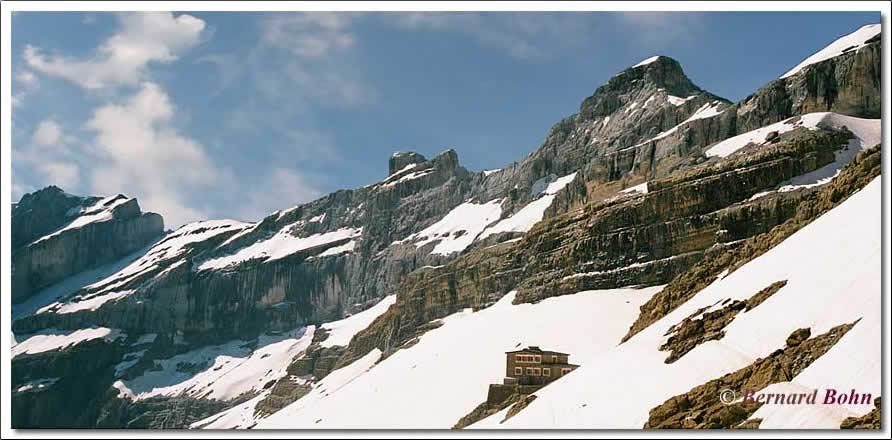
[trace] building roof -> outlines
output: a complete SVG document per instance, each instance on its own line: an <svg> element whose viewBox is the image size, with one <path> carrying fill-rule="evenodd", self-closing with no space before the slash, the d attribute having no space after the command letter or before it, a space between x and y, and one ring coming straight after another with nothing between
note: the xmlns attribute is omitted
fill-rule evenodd
<svg viewBox="0 0 892 440"><path fill-rule="evenodd" d="M558 355L569 356L569 354L560 352L544 350L540 349L540 347L536 346L530 346L522 350L509 351L505 354L524 353L531 353L543 355Z"/></svg>

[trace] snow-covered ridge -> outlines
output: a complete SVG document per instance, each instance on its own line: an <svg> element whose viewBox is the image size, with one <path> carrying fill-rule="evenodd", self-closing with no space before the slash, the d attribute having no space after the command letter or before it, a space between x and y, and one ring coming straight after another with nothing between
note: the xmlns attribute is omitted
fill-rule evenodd
<svg viewBox="0 0 892 440"><path fill-rule="evenodd" d="M479 239L484 239L491 235L504 232L528 232L534 225L542 220L545 212L552 203L557 193L565 187L575 179L577 173L575 172L570 174L556 179L549 183L541 179L533 184L530 192L534 195L539 194L539 198L529 203L511 216L501 220L497 223L487 228L479 235Z"/></svg>
<svg viewBox="0 0 892 440"><path fill-rule="evenodd" d="M845 126L854 136L847 144L835 152L834 161L818 169L793 178L778 185L777 192L785 192L822 185L828 183L839 174L840 170L856 156L858 152L872 147L882 142L881 119L864 119L828 112L805 114L799 119L793 118L752 131L723 141L706 151L707 156L725 157L750 143L759 144L765 143L768 133L775 131L780 134L801 127L814 131L820 128L841 129ZM771 190L762 192L751 197L751 201L775 191Z"/></svg>
<svg viewBox="0 0 892 440"><path fill-rule="evenodd" d="M750 143L757 144L764 144L769 133L775 132L779 135L801 127L816 131L820 125L840 129L843 125L850 129L862 142L862 148L868 148L881 142L880 120L864 119L827 112L820 112L797 116L726 139L717 143L704 152L709 157L727 157Z"/></svg>
<svg viewBox="0 0 892 440"><path fill-rule="evenodd" d="M59 229L32 242L31 245L33 245L58 235L65 231L80 228L92 223L96 223L108 221L113 219L113 210L117 207L131 200L131 199L119 194L120 195L103 198L88 207L74 207L66 214L70 217L77 217L66 225Z"/></svg>
<svg viewBox="0 0 892 440"><path fill-rule="evenodd" d="M284 258L300 251L347 239L360 238L363 227L355 228L343 228L333 231L315 234L305 237L296 237L290 233L293 224L284 227L273 236L268 239L259 241L241 249L233 254L207 260L198 266L198 270L217 269L239 264L250 260L261 259L266 262Z"/></svg>
<svg viewBox="0 0 892 440"><path fill-rule="evenodd" d="M12 346L12 358L24 354L34 354L59 349L64 349L86 341L102 338L110 341L127 336L118 329L111 329L103 327L93 327L74 331L47 329L34 334L22 336L23 340L17 343Z"/></svg>
<svg viewBox="0 0 892 440"><path fill-rule="evenodd" d="M411 172L407 174L401 176L397 173L396 173L384 181L386 182L382 184L382 188L388 188L396 185L403 182L420 178L430 174L436 170L433 168L427 168L427 169ZM398 179L394 178L399 175Z"/></svg>
<svg viewBox="0 0 892 440"><path fill-rule="evenodd" d="M627 147L617 150L618 152L636 148L664 138L674 133L684 126L695 120L711 118L717 116L724 111L719 111L722 102L716 100L705 104L696 111L687 119L672 128L658 134L652 138L629 147Z"/></svg>
<svg viewBox="0 0 892 440"><path fill-rule="evenodd" d="M501 205L501 199L495 199L484 203L477 203L469 201L461 204L454 208L441 219L423 230L411 235L405 239L397 241L393 244L415 243L416 247L420 247L432 242L439 241L430 253L445 255L462 251L468 247L488 225L500 218L502 212Z"/></svg>
<svg viewBox="0 0 892 440"><path fill-rule="evenodd" d="M252 224L229 220L211 220L188 223L162 238L138 258L128 257L122 261L132 261L122 268L95 282L82 287L74 278L71 286L84 289L88 292L62 301L53 302L36 310L37 314L46 312L71 313L83 310L96 310L106 303L119 300L133 294L132 290L120 289L124 284L135 278L155 271L187 252L187 245L204 241L220 234L250 228ZM184 260L172 264L164 270L168 271L186 262ZM60 285L56 297L66 294L65 285ZM116 268L117 263L110 266Z"/></svg>
<svg viewBox="0 0 892 440"><path fill-rule="evenodd" d="M824 48L805 59L799 64L784 74L779 78L786 78L797 73L807 66L841 55L850 51L856 51L865 46L867 41L881 33L881 24L870 24L862 27L854 32L839 38Z"/></svg>
<svg viewBox="0 0 892 440"><path fill-rule="evenodd" d="M631 68L635 68L647 65L652 63L658 60L661 57L658 55L656 56L650 57L646 59L645 59L638 63L632 66Z"/></svg>

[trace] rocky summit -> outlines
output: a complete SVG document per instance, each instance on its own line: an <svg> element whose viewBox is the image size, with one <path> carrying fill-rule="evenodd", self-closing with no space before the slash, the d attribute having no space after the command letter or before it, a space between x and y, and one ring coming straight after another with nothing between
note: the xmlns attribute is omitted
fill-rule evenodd
<svg viewBox="0 0 892 440"><path fill-rule="evenodd" d="M165 231L161 214L142 212L137 200L126 196L75 196L53 186L25 195L12 207L12 421L15 428L543 428L781 428L793 415L818 427L878 427L879 383L875 304L879 304L879 217L881 44L879 27L857 31L858 47L817 58L734 103L698 87L675 59L661 54L618 72L581 101L578 112L554 123L538 149L498 170L466 170L453 148L429 158L415 152L396 152L387 160L384 180L271 213L260 221L203 220ZM505 352L530 344L570 353L582 366L529 396L516 395L497 408L480 406L488 386L503 379ZM721 391L810 390L828 384L874 394L869 406L818 408L721 403ZM837 351L859 352L869 367L851 375ZM842 242L828 230L852 224Z"/></svg>

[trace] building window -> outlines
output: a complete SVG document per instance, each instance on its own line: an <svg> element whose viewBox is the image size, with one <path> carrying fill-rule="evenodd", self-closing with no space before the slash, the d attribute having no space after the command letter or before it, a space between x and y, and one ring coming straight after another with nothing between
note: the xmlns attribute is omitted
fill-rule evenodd
<svg viewBox="0 0 892 440"><path fill-rule="evenodd" d="M541 361L541 357L540 355L536 355L534 361L538 363L542 362Z"/></svg>
<svg viewBox="0 0 892 440"><path fill-rule="evenodd" d="M529 367L527 367L526 370L526 375L531 376L533 375L533 368Z"/></svg>
<svg viewBox="0 0 892 440"><path fill-rule="evenodd" d="M569 368L563 368L561 371L561 375L565 375L571 371L571 369Z"/></svg>
<svg viewBox="0 0 892 440"><path fill-rule="evenodd" d="M552 357L552 361L553 363L557 363L558 361L558 356L554 355Z"/></svg>
<svg viewBox="0 0 892 440"><path fill-rule="evenodd" d="M523 374L523 368L521 367L515 367L514 372L514 374L519 376Z"/></svg>
<svg viewBox="0 0 892 440"><path fill-rule="evenodd" d="M542 371L538 368L534 368L533 371L533 376L540 376L541 372Z"/></svg>
<svg viewBox="0 0 892 440"><path fill-rule="evenodd" d="M550 377L551 375L551 370L550 368L546 368L544 369L543 370L543 376Z"/></svg>

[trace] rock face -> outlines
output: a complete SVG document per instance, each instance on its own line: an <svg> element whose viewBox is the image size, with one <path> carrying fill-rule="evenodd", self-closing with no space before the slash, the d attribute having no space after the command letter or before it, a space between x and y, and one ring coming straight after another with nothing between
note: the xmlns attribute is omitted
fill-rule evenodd
<svg viewBox="0 0 892 440"><path fill-rule="evenodd" d="M815 112L829 111L869 118L879 118L881 114L881 102L876 98L880 96L881 76L878 60L882 55L879 34L867 46L855 51L851 51L819 63L809 65L796 75L776 80L755 94L745 99L738 108L739 126L745 131L785 119L794 115Z"/></svg>
<svg viewBox="0 0 892 440"><path fill-rule="evenodd" d="M57 187L51 186L37 192L25 195L13 209L12 216L13 245L12 264L12 292L13 302L20 302L28 298L36 291L80 272L121 258L145 246L160 236L163 231L163 220L160 215L152 213L142 213L136 200L127 198L122 195L103 199L96 197L83 198L69 195Z"/></svg>
<svg viewBox="0 0 892 440"><path fill-rule="evenodd" d="M671 327L664 336L669 337L659 350L671 352L664 362L671 364L701 344L708 341L721 339L725 336L724 329L740 312L749 312L786 285L786 280L776 282L761 290L746 301L734 300L735 301L726 300L698 310L677 324ZM807 339L810 334L806 334L803 339Z"/></svg>
<svg viewBox="0 0 892 440"><path fill-rule="evenodd" d="M637 284L653 285L671 283L642 307L642 313L628 335L636 333L712 282L724 269L736 267L767 250L848 196L879 174L879 147L862 153L828 186L790 191L752 199L754 195L786 178L784 168L794 175L810 168L799 168L819 145L838 145L840 134L812 132L808 142L800 139L774 144L756 154L742 155L737 159L705 164L665 180L653 181L655 189L645 194L625 196L615 200L598 202L547 220L531 230L521 240L475 250L446 265L409 274L397 292L397 304L356 336L338 364L346 365L376 347L387 355L417 336L417 328L431 321L468 308L478 309L490 305L510 290L516 290L515 302L531 302L558 295ZM733 242L716 242L716 231L727 231L720 236Z"/></svg>
<svg viewBox="0 0 892 440"><path fill-rule="evenodd" d="M881 409L881 397L877 397L874 401L874 409L868 413L861 417L850 417L844 420L843 421L840 426L841 429L870 429L877 430L881 429L881 422L882 418Z"/></svg>
<svg viewBox="0 0 892 440"><path fill-rule="evenodd" d="M133 337L153 333L178 342L183 350L331 321L359 311L395 292L397 303L354 337L349 346L321 348L318 341L288 367L288 376L321 378L378 347L386 357L438 324L436 320L466 308L484 308L514 289L517 302L532 302L582 290L671 283L644 306L630 336L675 307L730 265L766 250L864 184L864 177L879 172L879 149L861 155L828 186L779 192L776 187L833 162L853 133L833 127L799 128L767 135L763 144L748 146L727 158L706 156L705 151L718 141L807 112L830 110L860 117L879 116L880 41L810 66L795 75L772 82L737 104L696 87L673 58L661 57L620 72L582 101L578 112L555 123L539 149L500 170L475 173L462 168L456 151L448 150L430 159L409 151L389 157L387 177L366 187L337 191L312 202L278 211L255 223L221 220L197 222L163 235L160 215L141 213L135 199L74 197L52 187L26 196L13 209L13 297L17 303L62 280L155 243L120 270L47 301L12 322L16 335L100 326L122 330ZM177 426L230 404L186 397L126 403L111 387L109 367L124 357L108 343L108 359L88 383L92 403L78 417L46 424L56 410L22 395L20 426ZM308 392L295 381L268 382L275 391L258 411L272 411ZM51 361L63 353L46 353L46 377L68 377L72 365ZM62 401L54 386L42 391L47 402ZM16 357L14 366L35 362ZM184 408L175 417L169 408Z"/></svg>
<svg viewBox="0 0 892 440"><path fill-rule="evenodd" d="M756 235L747 239L729 252L717 253L708 256L669 283L666 287L641 307L641 313L624 338L624 341L665 315L710 283L725 270L731 272L767 251L794 233L856 192L881 173L881 147L877 146L869 150L860 153L840 174L837 178L818 191L811 192L798 201L794 214L766 233Z"/></svg>
<svg viewBox="0 0 892 440"><path fill-rule="evenodd" d="M11 372L12 391L12 425L18 428L81 428L93 427L99 417L101 402L99 398L112 384L115 364L121 359L122 347L117 343L98 339L81 343L69 349L15 356ZM44 388L28 385L43 380L51 381L50 385Z"/></svg>
<svg viewBox="0 0 892 440"><path fill-rule="evenodd" d="M748 366L696 387L684 394L673 397L650 411L648 421L644 424L644 429L674 429L689 428L694 429L751 428L754 426L745 424L748 418L761 406L763 402L747 401L736 403L723 402L729 389L735 395L745 399L746 393L756 393L772 383L789 381L836 344L851 328L852 328L855 323L836 326L826 333L777 350L764 359L759 359Z"/></svg>

